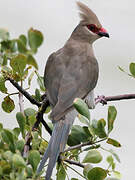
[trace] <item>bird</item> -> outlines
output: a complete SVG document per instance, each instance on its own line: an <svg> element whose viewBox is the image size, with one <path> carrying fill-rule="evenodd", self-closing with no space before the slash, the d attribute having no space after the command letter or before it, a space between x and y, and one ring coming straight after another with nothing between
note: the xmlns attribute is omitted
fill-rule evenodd
<svg viewBox="0 0 135 180"><path fill-rule="evenodd" d="M79 9L80 21L63 47L57 51L51 54L48 59L45 67L44 78L44 82L46 89L46 94L52 109L50 116L53 124L53 131L47 148L45 152L36 173L40 173L49 157L49 161L45 177L45 180L50 180L52 173L54 167L58 159L60 153L63 152L66 145L69 133L75 118L78 112L74 109L73 102L75 98L81 98L85 100L89 108L95 108L94 97L94 89L97 83L98 78L99 74L99 68L98 63L94 54L93 48L92 46L94 42L102 37L110 38L108 32L102 26L98 18L94 12L86 5L78 1L77 5Z"/></svg>

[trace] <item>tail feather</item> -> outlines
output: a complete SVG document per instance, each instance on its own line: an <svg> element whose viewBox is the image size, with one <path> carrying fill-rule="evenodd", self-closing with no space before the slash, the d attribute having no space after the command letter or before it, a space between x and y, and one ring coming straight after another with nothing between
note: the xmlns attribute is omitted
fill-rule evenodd
<svg viewBox="0 0 135 180"><path fill-rule="evenodd" d="M46 162L49 157L50 151L51 150L52 138L51 138L47 148L43 156L42 161L41 161L39 166L37 170L37 174L41 172L44 167L44 166Z"/></svg>
<svg viewBox="0 0 135 180"><path fill-rule="evenodd" d="M57 126L56 129L57 130L55 134L55 138L54 138L52 143L51 146L51 151L50 155L49 162L47 170L45 179L47 180L51 180L50 179L52 172L53 169L58 158L59 154L61 150L61 147L63 147L63 141L62 143L63 136L66 136L64 135L68 136L69 130L68 132L64 130L68 129L66 127L67 125L63 123L62 119L61 121L60 121L55 125ZM65 142L64 143L65 145Z"/></svg>
<svg viewBox="0 0 135 180"><path fill-rule="evenodd" d="M50 180L52 172L58 158L60 152L63 152L64 149L66 144L69 132L75 118L76 114L74 116L73 114L73 110L72 113L68 113L68 114L64 120L61 120L55 123L54 126L52 135L47 149L45 153L44 154L43 158L37 171L38 174L42 169L43 169L44 165L48 158L49 158L49 162L45 178L45 180Z"/></svg>

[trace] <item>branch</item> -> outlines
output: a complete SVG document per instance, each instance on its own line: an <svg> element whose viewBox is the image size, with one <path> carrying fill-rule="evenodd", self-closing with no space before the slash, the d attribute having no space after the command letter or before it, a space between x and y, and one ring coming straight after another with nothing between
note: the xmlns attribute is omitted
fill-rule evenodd
<svg viewBox="0 0 135 180"><path fill-rule="evenodd" d="M24 116L24 104L23 95L20 91L19 94L19 101L20 113L21 111ZM21 89L23 86L23 82L21 80Z"/></svg>
<svg viewBox="0 0 135 180"><path fill-rule="evenodd" d="M96 144L100 142L104 141L108 138L104 138L100 140L95 142L88 141L88 142L80 144L73 146L70 147L62 152L62 153L70 151L76 149L80 149L82 147L90 145Z"/></svg>
<svg viewBox="0 0 135 180"><path fill-rule="evenodd" d="M37 101L26 91L14 80L12 78L8 77L7 80L9 80L12 84L13 86L17 88L19 92L20 92L33 104L38 105L36 106L41 107L41 103Z"/></svg>
<svg viewBox="0 0 135 180"><path fill-rule="evenodd" d="M135 99L135 94L124 94L124 95L110 96L104 97L106 96L98 96L95 100L96 104L101 103L104 105L107 104L108 101L113 101L124 100L131 99Z"/></svg>
<svg viewBox="0 0 135 180"><path fill-rule="evenodd" d="M75 172L82 177L81 180L82 178L86 179L82 174L75 169L74 169L70 166L69 165L64 163L67 167L71 169Z"/></svg>
<svg viewBox="0 0 135 180"><path fill-rule="evenodd" d="M41 121L47 131L51 136L52 132L52 131L45 121L44 122L43 115L46 109L49 105L49 102L47 98L45 98L42 103L41 109L40 110L37 114L36 119L37 119L35 123L32 128L32 131L35 131L39 126L39 125ZM30 132L26 135L25 139L25 143L26 142L24 147L23 156L26 157L29 151L30 147L30 143L32 139L31 133Z"/></svg>
<svg viewBox="0 0 135 180"><path fill-rule="evenodd" d="M65 159L64 161L69 163L70 164L76 165L80 167L84 168L84 165L81 163L76 161L68 160L70 159Z"/></svg>
<svg viewBox="0 0 135 180"><path fill-rule="evenodd" d="M19 101L20 113L21 111L24 116L24 106L23 102L24 102L23 98L23 94L19 92Z"/></svg>
<svg viewBox="0 0 135 180"><path fill-rule="evenodd" d="M39 126L39 125L41 121L47 131L51 136L52 132L52 131L45 121L44 122L43 115L45 111L49 105L49 102L47 98L45 98L42 103L41 109L40 110L37 114L36 118L37 120L34 125L32 129L33 130Z"/></svg>

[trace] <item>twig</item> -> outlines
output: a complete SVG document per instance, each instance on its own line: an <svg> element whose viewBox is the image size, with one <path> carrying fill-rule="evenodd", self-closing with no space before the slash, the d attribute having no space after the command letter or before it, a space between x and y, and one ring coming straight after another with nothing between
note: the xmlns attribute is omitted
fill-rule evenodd
<svg viewBox="0 0 135 180"><path fill-rule="evenodd" d="M88 142L80 144L73 146L72 146L65 150L64 151L63 153L66 152L76 149L80 149L82 147L90 145L96 144L100 142L104 141L108 138L104 138L100 140L95 142L88 141Z"/></svg>
<svg viewBox="0 0 135 180"><path fill-rule="evenodd" d="M78 174L85 179L86 179L82 174L77 171L67 164L65 164L67 167L71 169Z"/></svg>
<svg viewBox="0 0 135 180"><path fill-rule="evenodd" d="M20 112L24 114L24 106L23 102L24 102L23 98L23 94L19 92L19 102Z"/></svg>
<svg viewBox="0 0 135 180"><path fill-rule="evenodd" d="M65 166L64 168L64 163L63 162L61 163L64 169L68 180L70 180L67 172Z"/></svg>
<svg viewBox="0 0 135 180"><path fill-rule="evenodd" d="M84 168L84 165L81 163L76 161L68 160L70 159L65 159L64 161L69 163L70 164L78 166Z"/></svg>
<svg viewBox="0 0 135 180"><path fill-rule="evenodd" d="M123 95L111 96L105 97L106 101L113 101L120 100L131 99L135 99L135 94L125 94Z"/></svg>
<svg viewBox="0 0 135 180"><path fill-rule="evenodd" d="M12 78L8 77L7 80L9 80L13 85L13 86L17 88L19 92L20 92L33 104L38 105L36 106L41 107L41 103L37 101L26 91L14 80Z"/></svg>
<svg viewBox="0 0 135 180"><path fill-rule="evenodd" d="M102 103L103 105L107 104L108 101L113 101L124 100L131 99L135 99L135 94L122 94L124 95L110 96L106 96L108 97L103 96L99 96L95 99L96 105L98 103Z"/></svg>
<svg viewBox="0 0 135 180"><path fill-rule="evenodd" d="M19 103L20 111L23 115L24 113L24 104L23 95L20 91L19 93ZM23 82L21 80L21 88L23 88Z"/></svg>
<svg viewBox="0 0 135 180"><path fill-rule="evenodd" d="M37 114L36 118L37 120L34 125L32 129L33 130L39 126L39 125L41 121L47 131L51 136L52 132L52 131L45 121L44 122L43 115L45 111L49 105L49 102L47 98L45 98L42 103L41 109L40 110Z"/></svg>

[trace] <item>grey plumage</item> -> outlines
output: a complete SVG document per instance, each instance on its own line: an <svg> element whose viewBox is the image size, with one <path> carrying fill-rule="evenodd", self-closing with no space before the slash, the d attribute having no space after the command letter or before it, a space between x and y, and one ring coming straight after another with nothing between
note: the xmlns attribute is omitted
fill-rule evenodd
<svg viewBox="0 0 135 180"><path fill-rule="evenodd" d="M77 4L81 12L81 18L82 18L80 22L71 35L71 36L64 46L64 47L52 54L50 56L47 61L44 77L47 96L52 107L52 111L50 116L54 125L54 127L51 139L50 139L48 147L44 155L40 165L37 171L38 173L43 169L44 165L49 157L49 162L45 178L46 180L50 180L51 174L56 162L58 158L59 153L63 151L65 147L67 141L68 135L76 115L75 111L73 107L73 102L76 97L83 98L83 99L87 98L88 100L92 99L88 105L94 108L93 91L97 83L99 70L97 61L94 55L92 44L95 40L100 38L102 36L107 36L107 32L102 32L102 27L96 15L85 5L79 2ZM98 30L98 31L92 30L91 25L93 26L93 23ZM97 34L100 32L100 35Z"/></svg>
<svg viewBox="0 0 135 180"><path fill-rule="evenodd" d="M86 23L93 24L97 25L97 27L101 28L102 26L99 21L98 18L95 13L84 4L80 2L77 2L78 8L79 8L81 12L80 11L80 15L82 22L82 23Z"/></svg>

